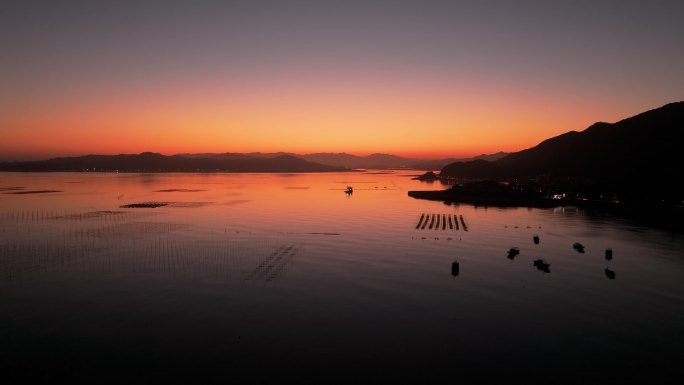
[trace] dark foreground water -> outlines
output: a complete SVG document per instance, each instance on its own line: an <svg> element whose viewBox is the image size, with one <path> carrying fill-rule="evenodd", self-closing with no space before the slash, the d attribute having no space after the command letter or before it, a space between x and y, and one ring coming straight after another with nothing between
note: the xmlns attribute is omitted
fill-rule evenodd
<svg viewBox="0 0 684 385"><path fill-rule="evenodd" d="M3 383L36 380L56 382L141 382L218 380L237 383L284 382L352 383L427 382L469 383L496 380L547 383L622 383L629 379L677 383L684 360L684 237L613 218L589 215L575 209L506 209L448 205L408 198L407 190L442 188L412 180L404 173L368 173L316 174L32 174L0 173L0 379ZM548 273L532 265L537 258L550 264ZM520 254L509 260L507 251L518 246ZM148 202L167 203L158 207L134 207ZM583 254L572 248L576 241L586 246ZM342 191L348 184L356 189L351 197ZM604 258L607 247L613 250L612 261ZM453 262L459 263L458 276L452 270Z"/></svg>

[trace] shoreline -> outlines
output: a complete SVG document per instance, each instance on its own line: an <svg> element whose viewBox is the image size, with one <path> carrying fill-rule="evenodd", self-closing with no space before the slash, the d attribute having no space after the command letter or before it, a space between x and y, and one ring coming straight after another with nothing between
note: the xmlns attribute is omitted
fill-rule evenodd
<svg viewBox="0 0 684 385"><path fill-rule="evenodd" d="M575 207L585 210L588 214L607 214L634 220L652 227L662 228L679 232L684 232L684 207L670 205L650 203L621 202L573 199L553 199L541 197L506 195L496 194L492 195L472 193L467 194L454 192L450 190L438 190L434 191L408 191L408 196L415 199L441 201L448 205L461 203L476 206L509 208L524 207L536 208Z"/></svg>

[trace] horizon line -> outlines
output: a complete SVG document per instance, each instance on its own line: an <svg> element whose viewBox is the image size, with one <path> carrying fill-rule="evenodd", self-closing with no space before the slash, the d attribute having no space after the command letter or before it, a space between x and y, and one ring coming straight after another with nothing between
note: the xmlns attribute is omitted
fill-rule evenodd
<svg viewBox="0 0 684 385"><path fill-rule="evenodd" d="M405 152L368 152L364 151L354 152L340 151L297 152L285 151L253 151L243 152L233 151L213 152L209 151L187 152L136 151L126 152L99 152L75 154L64 154L49 156L29 155L25 157L13 158L0 158L0 162L21 162L42 161L60 158L72 158L90 156L107 156L128 155L157 154L165 156L192 155L198 155L202 154L211 155L231 154L248 155L256 154L267 155L284 155L303 156L323 154L336 155L349 155L359 157L366 157L374 155L379 155L394 156L407 159L427 161L445 159L467 159L482 156L494 155L502 153L511 153L514 151L506 151L501 150L492 152L478 152L471 155L446 155L442 154L424 155L405 155Z"/></svg>

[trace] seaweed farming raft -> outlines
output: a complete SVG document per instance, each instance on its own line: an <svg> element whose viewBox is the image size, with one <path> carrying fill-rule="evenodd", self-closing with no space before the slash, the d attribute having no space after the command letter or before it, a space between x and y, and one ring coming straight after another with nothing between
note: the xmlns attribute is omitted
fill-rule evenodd
<svg viewBox="0 0 684 385"><path fill-rule="evenodd" d="M460 231L458 230L468 231L468 227L462 215L451 214L422 213L415 227L416 230L428 230L451 231Z"/></svg>

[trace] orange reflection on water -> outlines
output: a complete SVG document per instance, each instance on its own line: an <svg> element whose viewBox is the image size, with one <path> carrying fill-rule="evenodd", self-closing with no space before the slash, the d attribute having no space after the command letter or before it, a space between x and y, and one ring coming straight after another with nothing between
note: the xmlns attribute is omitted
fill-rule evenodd
<svg viewBox="0 0 684 385"><path fill-rule="evenodd" d="M346 217L363 217L405 201L412 202L405 195L409 189L440 189L443 185L422 183L410 179L411 172L384 172L377 174L370 172L287 174L185 174L179 173L157 174L93 173L5 173L0 180L0 187L16 187L26 191L55 190L59 192L35 194L0 194L0 201L3 209L22 210L116 210L125 205L144 202L176 202L169 207L154 209L159 212L168 212L195 217L240 217L243 222L265 222L277 218L310 218L323 221L342 215ZM353 187L354 192L350 197L343 192L347 186Z"/></svg>

